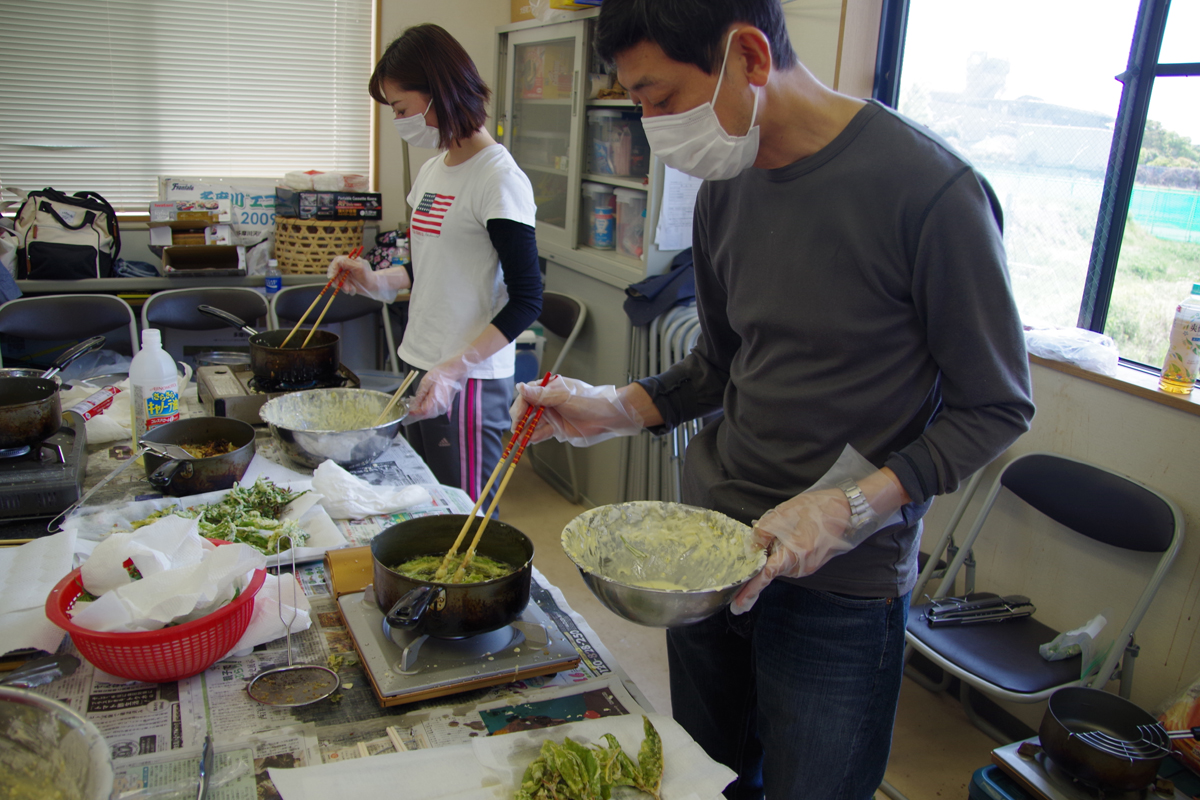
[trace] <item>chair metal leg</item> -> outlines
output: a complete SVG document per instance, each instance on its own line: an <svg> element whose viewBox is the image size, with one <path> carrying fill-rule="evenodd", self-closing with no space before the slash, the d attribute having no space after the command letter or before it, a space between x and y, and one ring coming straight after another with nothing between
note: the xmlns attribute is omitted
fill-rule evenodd
<svg viewBox="0 0 1200 800"><path fill-rule="evenodd" d="M1119 677L1119 693L1122 698L1129 699L1131 695L1135 661L1140 652L1140 648L1132 639L1125 649L1124 656L1120 662ZM1097 688L1104 688L1097 682Z"/></svg>
<svg viewBox="0 0 1200 800"><path fill-rule="evenodd" d="M941 670L941 679L935 682L910 664L911 655L914 651L911 645L906 645L903 656L904 670L904 676L912 680L923 688L932 693L941 693L947 691L952 681L952 675L945 670Z"/></svg>
<svg viewBox="0 0 1200 800"><path fill-rule="evenodd" d="M566 451L566 455L571 491L570 502L578 504L581 498L577 477L573 446L568 443L564 445Z"/></svg>
<svg viewBox="0 0 1200 800"><path fill-rule="evenodd" d="M879 791L893 800L909 800L906 796L893 786L885 779L879 787Z"/></svg>

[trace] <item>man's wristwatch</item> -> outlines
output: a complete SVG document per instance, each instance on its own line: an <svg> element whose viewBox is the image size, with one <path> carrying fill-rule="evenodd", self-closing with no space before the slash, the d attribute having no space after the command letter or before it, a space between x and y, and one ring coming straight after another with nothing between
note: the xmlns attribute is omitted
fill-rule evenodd
<svg viewBox="0 0 1200 800"><path fill-rule="evenodd" d="M876 515L858 484L853 481L847 481L837 485L845 495L849 504L851 513L850 526L853 530L859 530L876 520Z"/></svg>

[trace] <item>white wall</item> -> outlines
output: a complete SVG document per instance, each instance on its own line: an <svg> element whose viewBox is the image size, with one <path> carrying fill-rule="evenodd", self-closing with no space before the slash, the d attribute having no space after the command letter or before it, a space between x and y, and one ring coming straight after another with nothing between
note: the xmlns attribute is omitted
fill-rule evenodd
<svg viewBox="0 0 1200 800"><path fill-rule="evenodd" d="M510 22L511 6L509 0L382 0L380 23L380 52L409 26L428 22L440 25L460 42L474 61L484 81L495 91L496 27ZM382 230L394 229L404 218L404 201L401 140L391 124L392 115L389 110L376 104L379 167L378 172L384 215ZM414 179L420 165L435 154L434 150L415 150L411 151L411 174Z"/></svg>
<svg viewBox="0 0 1200 800"><path fill-rule="evenodd" d="M1173 499L1184 511L1188 530L1183 547L1135 637L1142 650L1136 664L1132 699L1150 711L1200 676L1200 644L1196 620L1200 610L1200 454L1200 416L1038 365L1032 366L1036 412L1031 430L990 468L983 485L999 465L1027 452L1051 451L1089 461L1136 478ZM975 550L978 590L1030 595L1045 623L1064 631L1076 627L1108 606L1123 620L1141 586L1133 581L1147 572L1152 556L1118 556L1102 545L1087 546L1069 562L1061 558L1070 540L1079 538L1053 523L1042 522L1025 531L1031 516L1019 502L1002 497ZM923 545L928 548L934 545L958 502L956 495L938 499L928 516ZM1035 729L1043 706L1007 706ZM964 533L983 494L982 489L959 529Z"/></svg>

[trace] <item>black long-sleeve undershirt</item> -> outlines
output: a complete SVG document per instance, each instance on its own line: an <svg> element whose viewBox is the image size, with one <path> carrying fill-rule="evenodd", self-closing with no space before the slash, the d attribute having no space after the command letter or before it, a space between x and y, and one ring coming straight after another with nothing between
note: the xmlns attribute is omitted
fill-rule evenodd
<svg viewBox="0 0 1200 800"><path fill-rule="evenodd" d="M512 342L539 317L542 307L542 279L538 257L535 230L532 226L507 219L488 219L486 226L491 241L499 256L500 265L508 296L508 302L496 315L491 322Z"/></svg>

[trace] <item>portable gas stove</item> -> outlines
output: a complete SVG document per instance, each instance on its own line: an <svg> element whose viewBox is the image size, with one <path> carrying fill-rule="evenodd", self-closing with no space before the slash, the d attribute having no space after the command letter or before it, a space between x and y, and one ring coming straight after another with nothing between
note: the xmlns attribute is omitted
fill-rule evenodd
<svg viewBox="0 0 1200 800"><path fill-rule="evenodd" d="M1154 792L1152 785L1137 791L1103 791L1083 783L1072 777L1050 759L1040 747L1039 740L1036 736L1029 739L1003 746L992 751L992 760L1036 800L1171 800L1188 800L1190 796L1176 788L1172 794L1166 795ZM1027 742L1037 746L1036 755L1029 757L1020 755L1017 750Z"/></svg>
<svg viewBox="0 0 1200 800"><path fill-rule="evenodd" d="M0 451L0 520L29 519L52 516L64 510L80 497L86 469L86 435L82 419L73 413L64 412L62 425L58 431L37 445L12 451Z"/></svg>
<svg viewBox="0 0 1200 800"><path fill-rule="evenodd" d="M580 659L573 646L532 599L517 621L496 631L458 640L442 639L389 628L375 602L372 586L368 584L363 591L340 595L337 602L381 705L391 706L557 672L577 666Z"/></svg>
<svg viewBox="0 0 1200 800"><path fill-rule="evenodd" d="M361 388L361 381L345 364L340 364L334 379L327 381L314 381L306 384L268 383L261 381L248 369L238 369L228 366L201 366L196 369L196 380L199 399L208 415L237 419L253 425L262 424L259 414L261 407L271 398L291 392L317 388Z"/></svg>

